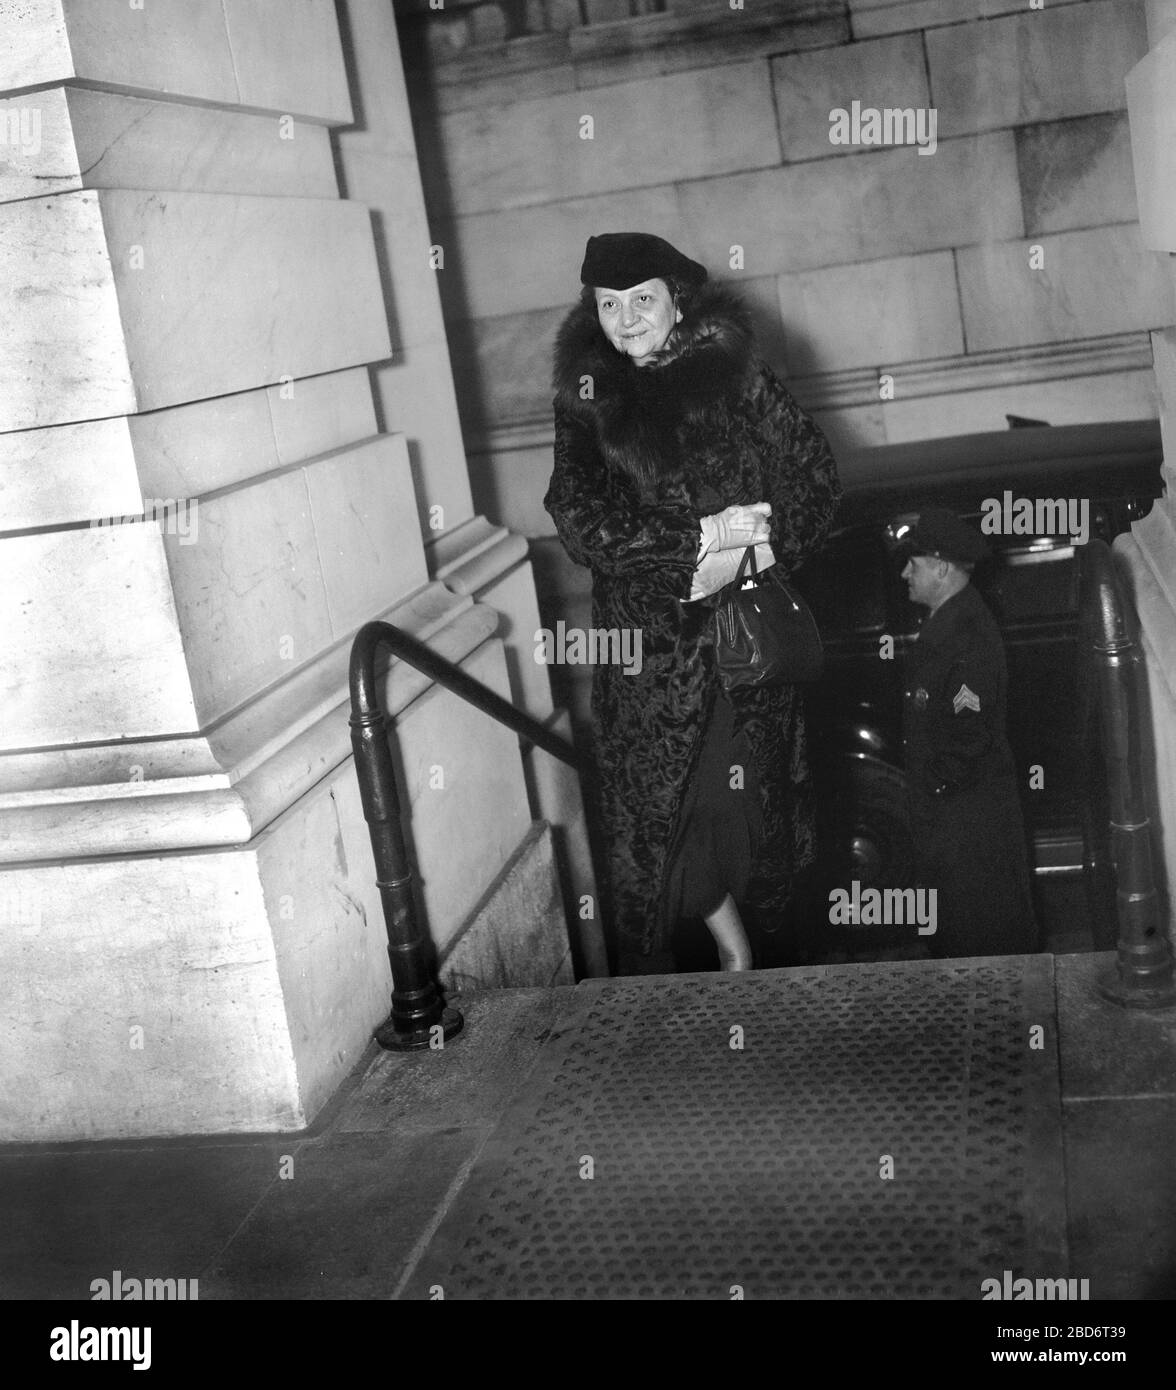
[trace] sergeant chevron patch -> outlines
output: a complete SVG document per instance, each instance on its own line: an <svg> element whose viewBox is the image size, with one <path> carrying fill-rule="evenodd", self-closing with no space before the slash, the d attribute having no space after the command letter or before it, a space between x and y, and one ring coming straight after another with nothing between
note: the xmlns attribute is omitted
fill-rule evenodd
<svg viewBox="0 0 1176 1390"><path fill-rule="evenodd" d="M953 712L958 715L963 708L968 708L976 712L980 712L980 699L966 684L962 684L959 690L953 698Z"/></svg>

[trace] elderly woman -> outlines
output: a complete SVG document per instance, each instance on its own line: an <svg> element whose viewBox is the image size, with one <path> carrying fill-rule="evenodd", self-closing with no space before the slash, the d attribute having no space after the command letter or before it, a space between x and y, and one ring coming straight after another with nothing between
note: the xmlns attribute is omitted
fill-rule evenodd
<svg viewBox="0 0 1176 1390"><path fill-rule="evenodd" d="M813 833L800 697L793 686L722 693L712 653L716 591L748 545L758 546L756 557L789 573L818 546L831 524L841 488L825 438L756 354L747 313L731 292L707 283L707 270L659 237L640 232L590 237L581 272L582 296L559 330L555 355L555 467L545 502L570 557L593 572L593 627L641 632L641 670L606 664L594 672L592 703L599 804L608 851L611 909L623 974L670 968L669 937L678 918L702 917L714 938L724 970L751 969L753 961L739 904L779 916L795 876L813 858Z"/></svg>

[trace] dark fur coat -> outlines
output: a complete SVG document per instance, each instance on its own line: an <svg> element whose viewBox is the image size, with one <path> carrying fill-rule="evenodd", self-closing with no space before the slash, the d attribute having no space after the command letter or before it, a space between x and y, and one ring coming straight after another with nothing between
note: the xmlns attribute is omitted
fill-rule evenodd
<svg viewBox="0 0 1176 1390"><path fill-rule="evenodd" d="M699 519L734 504L772 503L771 544L785 576L818 547L831 525L840 493L834 462L822 433L757 356L746 310L722 287L704 286L654 364L640 369L610 346L591 307L576 306L559 330L555 354L555 467L545 502L570 557L593 571L592 627L642 630L641 673L627 675L619 664L594 668L592 701L598 783L595 789L609 856L610 911L622 950L643 956L666 947L670 927L659 912L674 832L717 689L712 642L715 597L687 604L700 541ZM750 905L769 915L781 912L795 873L813 858L813 829L800 692L785 687L733 695L737 720L756 757L763 816L762 842L748 894Z"/></svg>

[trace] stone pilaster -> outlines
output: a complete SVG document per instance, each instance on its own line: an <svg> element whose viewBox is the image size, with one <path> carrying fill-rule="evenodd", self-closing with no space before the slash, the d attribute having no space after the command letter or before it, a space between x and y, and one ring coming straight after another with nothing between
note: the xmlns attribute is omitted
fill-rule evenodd
<svg viewBox="0 0 1176 1390"><path fill-rule="evenodd" d="M378 616L406 627L505 696L511 688L495 611L430 579L424 527L435 503L455 526L471 515L438 309L420 290L412 225L374 236L371 206L337 181L332 131L353 127L373 98L356 99L354 41L330 0L153 0L141 7L56 0L0 2L0 277L0 593L5 721L0 737L0 1067L12 1080L0 1105L0 1135L12 1140L295 1128L305 1125L364 1049L388 1005L384 929L348 746L346 657L356 627ZM518 740L396 663L385 680L423 918L443 950L535 835ZM367 177L412 189L412 136L401 111L397 150L373 150ZM395 363L407 351L412 377L373 395L369 367ZM395 34L363 59L388 79L399 67Z"/></svg>

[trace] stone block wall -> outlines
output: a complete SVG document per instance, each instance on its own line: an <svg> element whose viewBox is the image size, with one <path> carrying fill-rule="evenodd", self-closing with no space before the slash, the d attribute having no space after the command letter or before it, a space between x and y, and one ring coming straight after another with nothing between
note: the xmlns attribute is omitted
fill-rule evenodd
<svg viewBox="0 0 1176 1390"><path fill-rule="evenodd" d="M1022 347L1058 346L1055 362L1034 364L1041 415L1062 424L1089 418L1089 403L1120 418L1155 414L1147 334L1173 320L1171 295L1138 241L1123 79L1146 49L1145 6L1136 0L1070 0L1037 10L995 0L953 3L788 3L738 10L714 0L638 15L581 9L578 24L538 6L450 5L443 20L421 2L400 6L432 234L449 254L441 285L468 440L494 470L500 454L515 454L520 425L538 425L548 408L550 336L575 292L582 243L593 229L642 226L671 237L746 292L759 312L763 342L839 442L866 444L955 431L950 374L902 373L907 363L967 368L969 425L1004 427L1003 393L1024 383L1017 355ZM935 107L936 152L830 144L830 111L857 100L865 107ZM1098 339L1104 356L1076 367L1067 345ZM877 376L895 375L895 402L878 402ZM1116 374L1116 393L1089 393L1090 377ZM491 9L508 15L501 27L476 18ZM1042 269L1029 267L1029 245L1042 247ZM742 268L729 270L733 246L742 248Z"/></svg>
<svg viewBox="0 0 1176 1390"><path fill-rule="evenodd" d="M1005 429L1007 413L1063 424L1156 416L1151 336L1176 320L1170 277L1141 240L1124 81L1149 47L1144 0L1054 0L1037 10L1018 0L795 0L733 8L729 0L668 0L655 13L624 0L618 5L447 4L443 15L420 0L398 3L432 236L447 252L440 283L477 508L531 537L550 615L583 618L583 593L557 549L540 502L550 470L550 352L554 332L575 295L585 237L600 230L644 228L668 237L746 295L756 313L762 347L840 448ZM830 143L830 111L860 106L936 110L935 151ZM1158 138L1153 161L1171 145Z"/></svg>

